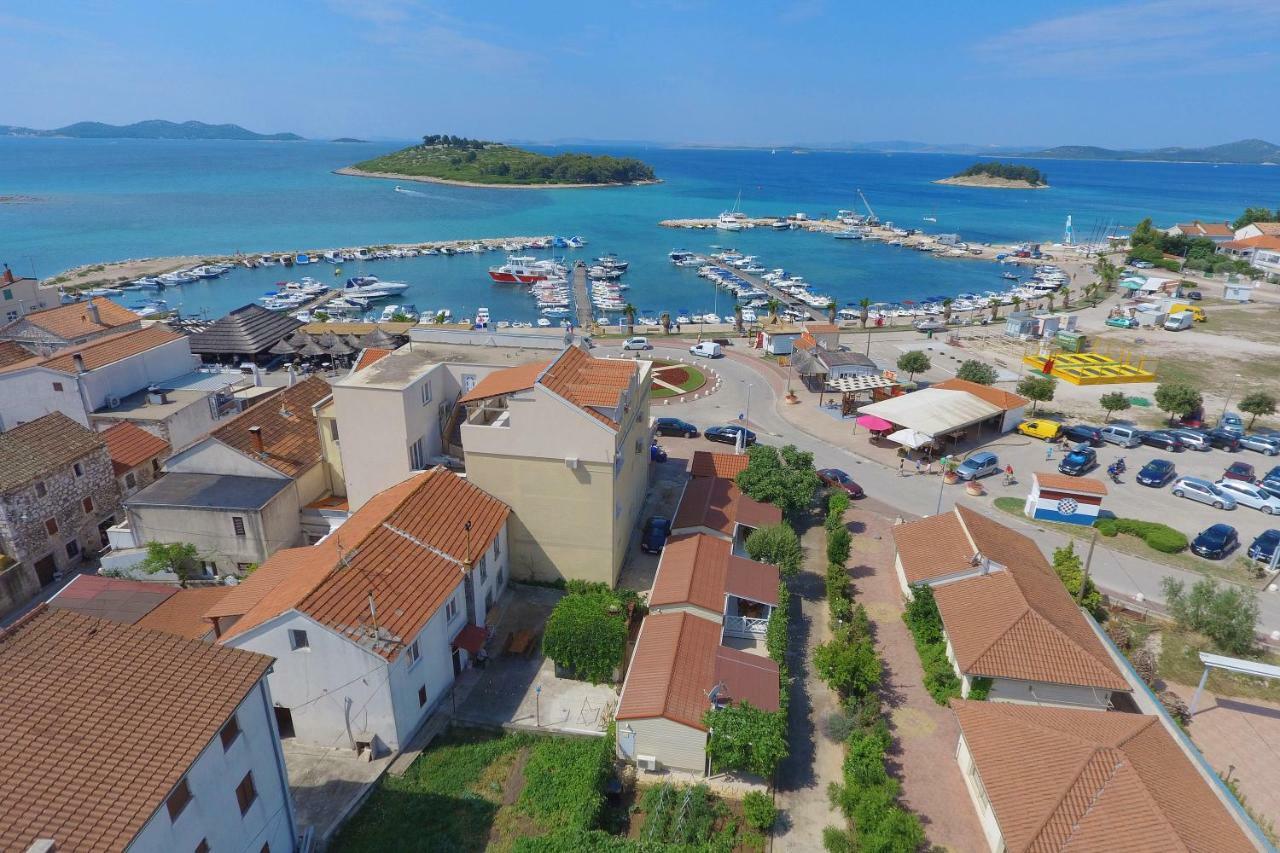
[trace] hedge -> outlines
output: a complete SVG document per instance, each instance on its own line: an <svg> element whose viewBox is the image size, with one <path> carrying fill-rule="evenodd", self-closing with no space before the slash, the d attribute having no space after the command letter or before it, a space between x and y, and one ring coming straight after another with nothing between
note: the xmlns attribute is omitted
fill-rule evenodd
<svg viewBox="0 0 1280 853"><path fill-rule="evenodd" d="M1177 553L1187 548L1189 543L1185 534L1167 525L1159 523L1127 518L1103 518L1096 521L1095 526L1103 536L1110 537L1123 533L1143 539L1150 548L1165 553Z"/></svg>
<svg viewBox="0 0 1280 853"><path fill-rule="evenodd" d="M924 673L923 684L938 705L946 705L950 698L958 697L961 692L961 683L948 657L942 621L931 588L925 583L913 587L914 595L902 617L912 634Z"/></svg>

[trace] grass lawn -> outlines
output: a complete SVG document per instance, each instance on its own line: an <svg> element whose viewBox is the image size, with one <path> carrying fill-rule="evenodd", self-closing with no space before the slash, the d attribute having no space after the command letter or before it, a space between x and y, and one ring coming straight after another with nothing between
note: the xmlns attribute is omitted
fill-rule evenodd
<svg viewBox="0 0 1280 853"><path fill-rule="evenodd" d="M653 360L654 374L668 384L681 389L677 391L652 383L650 394L651 398L662 398L690 392L701 388L706 382L706 375L697 367L690 365L685 365L663 360Z"/></svg>
<svg viewBox="0 0 1280 853"><path fill-rule="evenodd" d="M1192 687L1198 684L1203 672L1198 656L1198 652L1220 653L1208 638L1193 632L1183 630L1168 622L1152 619L1143 621L1121 616L1111 617L1127 629L1132 640L1132 650L1140 649L1150 635L1159 633L1161 651L1157 664L1158 675L1166 682ZM1271 680L1248 677L1215 669L1211 671L1206 687L1217 696L1280 702L1280 683ZM1280 655L1267 652L1252 658L1265 663L1280 665Z"/></svg>
<svg viewBox="0 0 1280 853"><path fill-rule="evenodd" d="M1256 589L1260 583L1246 559L1240 558L1230 561L1217 562L1205 560L1188 552L1169 554L1150 548L1142 539L1122 533L1110 538L1099 535L1097 545L1102 548L1137 557L1176 568L1194 572ZM1085 541L1091 538L1093 528L1055 522L1029 519L1023 514L1024 498L996 497L993 502L996 508L1034 524Z"/></svg>

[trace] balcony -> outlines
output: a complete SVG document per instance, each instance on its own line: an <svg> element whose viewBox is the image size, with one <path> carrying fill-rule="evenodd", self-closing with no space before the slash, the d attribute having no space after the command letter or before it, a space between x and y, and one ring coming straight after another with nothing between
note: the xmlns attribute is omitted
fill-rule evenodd
<svg viewBox="0 0 1280 853"><path fill-rule="evenodd" d="M734 616L725 616L724 621L724 636L748 639L763 639L766 634L769 618L758 618Z"/></svg>

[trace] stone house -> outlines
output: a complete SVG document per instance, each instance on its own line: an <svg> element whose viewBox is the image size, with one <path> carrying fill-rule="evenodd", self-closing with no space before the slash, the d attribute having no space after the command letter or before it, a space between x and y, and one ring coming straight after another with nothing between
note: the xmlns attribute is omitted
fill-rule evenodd
<svg viewBox="0 0 1280 853"><path fill-rule="evenodd" d="M38 354L47 355L58 349L87 342L104 335L142 329L142 317L102 296L79 302L75 302L26 313L14 321L0 327L0 339L18 342Z"/></svg>
<svg viewBox="0 0 1280 853"><path fill-rule="evenodd" d="M55 412L0 434L0 561L6 564L0 571L0 612L5 612L29 599L59 574L80 564L86 553L98 552L104 544L104 530L114 522L121 500L109 452L102 436Z"/></svg>

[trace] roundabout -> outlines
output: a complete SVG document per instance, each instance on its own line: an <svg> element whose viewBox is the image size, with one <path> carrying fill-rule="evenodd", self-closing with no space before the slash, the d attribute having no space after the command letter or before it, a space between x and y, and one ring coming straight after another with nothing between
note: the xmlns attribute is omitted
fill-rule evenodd
<svg viewBox="0 0 1280 853"><path fill-rule="evenodd" d="M664 359L654 359L652 363L650 396L654 399L673 398L697 391L707 383L708 377L706 373L696 366Z"/></svg>

